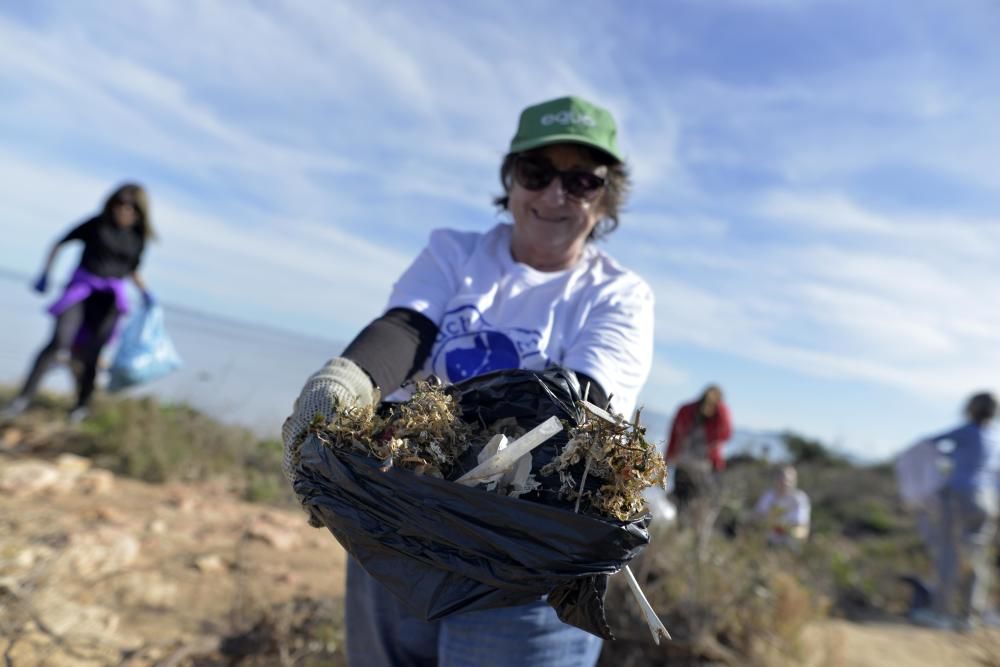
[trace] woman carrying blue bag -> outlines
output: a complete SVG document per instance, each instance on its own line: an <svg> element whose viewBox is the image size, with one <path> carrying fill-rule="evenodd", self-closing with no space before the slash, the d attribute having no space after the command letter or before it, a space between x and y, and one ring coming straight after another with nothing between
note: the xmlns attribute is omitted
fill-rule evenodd
<svg viewBox="0 0 1000 667"><path fill-rule="evenodd" d="M74 361L77 384L77 399L68 419L75 424L89 415L88 408L94 389L98 361L105 346L111 341L122 318L130 309L125 281L130 278L142 294L146 308L153 304L153 299L138 271L146 244L155 236L149 217L149 199L143 186L127 182L113 191L99 213L72 229L52 247L40 276L32 286L38 293L47 291L49 273L60 249L72 240L84 243L81 260L61 295L47 310L55 319L53 335L47 344L39 351L21 391L0 413L5 418L16 416L28 408L38 389L42 378L61 354L69 354Z"/></svg>

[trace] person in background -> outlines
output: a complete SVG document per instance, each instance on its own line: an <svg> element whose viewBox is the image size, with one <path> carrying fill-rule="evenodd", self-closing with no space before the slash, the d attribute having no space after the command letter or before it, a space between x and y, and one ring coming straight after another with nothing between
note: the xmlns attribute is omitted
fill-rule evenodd
<svg viewBox="0 0 1000 667"><path fill-rule="evenodd" d="M596 247L595 241L616 229L629 184L627 168L617 145L615 122L609 112L578 97L563 97L525 108L499 174L504 193L493 202L512 219L481 232L440 229L431 233L429 244L395 284L385 314L368 325L339 356L309 378L283 428L286 472L294 485L299 450L305 432L316 414L330 420L341 407L372 404L380 392L391 400L405 400L409 394L399 389L407 379L436 376L448 384L500 369L542 369L555 365L574 371L592 402L631 416L639 392L651 369L653 338L653 295L646 282ZM431 623L414 616L352 557L348 561L345 610L348 663L354 667L399 667L445 665L452 667L583 667L595 665L601 649L601 639L562 622L544 599L518 606L455 614Z"/></svg>
<svg viewBox="0 0 1000 667"><path fill-rule="evenodd" d="M773 487L764 492L758 501L754 509L755 518L766 527L768 543L774 546L786 546L796 548L808 538L810 527L811 505L807 494L798 487L798 477L796 469L790 464L779 468L775 475Z"/></svg>
<svg viewBox="0 0 1000 667"><path fill-rule="evenodd" d="M991 562L989 557L996 529L998 510L997 486L998 478L996 434L991 427L997 412L998 404L994 394L983 392L972 395L965 405L965 424L930 439L951 462L948 480L938 495L936 518L930 533L937 545L932 556L937 576L931 609L914 609L910 619L919 624L937 628L964 630L986 619L994 622L995 616L990 609Z"/></svg>
<svg viewBox="0 0 1000 667"><path fill-rule="evenodd" d="M130 310L125 281L130 278L140 291L147 306L152 302L152 297L138 271L147 242L155 236L149 215L149 199L143 187L133 183L126 183L115 189L107 199L101 211L72 229L53 246L33 287L40 294L46 292L52 267L61 248L72 241L82 241L83 250L79 265L72 275L62 294L48 310L55 319L52 337L38 354L19 393L0 413L0 417L13 418L28 408L45 374L61 355L69 355L74 364L77 387L76 401L69 414L70 421L76 423L86 418L95 383L98 363L102 349L111 340L121 317Z"/></svg>
<svg viewBox="0 0 1000 667"><path fill-rule="evenodd" d="M718 485L718 476L726 468L722 450L725 442L732 436L731 418L720 388L713 384L708 386L697 400L683 405L677 411L669 428L666 462L675 475L675 487L674 492L680 506L688 505L695 497L714 494Z"/></svg>

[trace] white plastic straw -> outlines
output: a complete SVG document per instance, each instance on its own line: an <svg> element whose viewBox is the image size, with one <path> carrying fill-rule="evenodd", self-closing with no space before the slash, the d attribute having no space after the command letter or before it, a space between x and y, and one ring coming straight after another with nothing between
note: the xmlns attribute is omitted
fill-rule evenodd
<svg viewBox="0 0 1000 667"><path fill-rule="evenodd" d="M540 424L520 438L510 443L494 456L480 464L456 480L457 483L469 486L473 486L483 481L498 473L502 473L512 466L522 457L563 429L562 424L557 417L553 416Z"/></svg>
<svg viewBox="0 0 1000 667"><path fill-rule="evenodd" d="M644 616L654 640L657 645L659 645L661 635L668 640L672 640L671 636L660 620L655 611L648 602L638 583L629 567L626 565L624 569L630 588Z"/></svg>

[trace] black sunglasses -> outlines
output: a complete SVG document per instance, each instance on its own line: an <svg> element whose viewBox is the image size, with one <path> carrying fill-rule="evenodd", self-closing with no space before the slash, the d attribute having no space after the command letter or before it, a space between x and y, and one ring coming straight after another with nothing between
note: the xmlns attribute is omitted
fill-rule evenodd
<svg viewBox="0 0 1000 667"><path fill-rule="evenodd" d="M112 203L112 208L125 206L129 207L137 213L141 212L137 204L133 201L129 199L115 199Z"/></svg>
<svg viewBox="0 0 1000 667"><path fill-rule="evenodd" d="M559 170L546 158L534 156L521 156L516 159L513 172L515 181L527 190L536 191L541 190L549 186L557 176L560 180L563 190L571 197L582 200L593 199L607 183L605 178L590 171L577 169Z"/></svg>

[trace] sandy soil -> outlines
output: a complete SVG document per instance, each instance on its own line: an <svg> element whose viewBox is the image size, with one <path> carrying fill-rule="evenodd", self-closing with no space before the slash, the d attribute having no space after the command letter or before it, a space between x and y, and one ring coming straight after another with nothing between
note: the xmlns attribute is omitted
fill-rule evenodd
<svg viewBox="0 0 1000 667"><path fill-rule="evenodd" d="M183 656L209 649L265 620L304 614L303 601L341 608L345 554L329 532L308 527L301 512L279 510L238 501L223 488L211 485L150 485L89 468L88 460L66 455L48 460L12 454L8 435L6 451L0 448L0 651L10 665L193 665Z"/></svg>
<svg viewBox="0 0 1000 667"><path fill-rule="evenodd" d="M959 634L915 627L906 623L880 623L861 624L838 620L827 620L807 631L806 644L812 648L810 664L849 667L989 667L1000 666L1000 630L980 630L966 634Z"/></svg>

